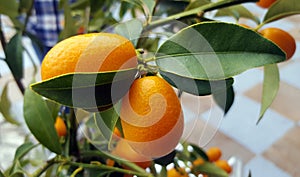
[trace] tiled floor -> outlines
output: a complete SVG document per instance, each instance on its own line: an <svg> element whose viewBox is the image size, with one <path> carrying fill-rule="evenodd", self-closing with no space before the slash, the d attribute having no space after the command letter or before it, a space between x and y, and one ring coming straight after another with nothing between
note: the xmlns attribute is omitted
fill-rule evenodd
<svg viewBox="0 0 300 177"><path fill-rule="evenodd" d="M244 177L250 169L253 177L295 177L300 176L300 106L300 30L299 26L300 20L300 16L294 16L271 24L268 26L278 26L290 32L297 40L297 52L291 60L280 65L280 76L281 80L279 94L269 110L266 113L262 121L257 126L256 123L259 115L261 90L263 78L263 72L261 68L253 69L246 72L236 77L234 87L236 95L235 102L226 117L222 117L220 111L214 104L210 96L198 98L193 97L187 94L183 94L182 101L185 109L186 121L185 138L206 148L212 146L218 146L222 148L224 154L223 158L228 159L233 156L240 158L243 165ZM0 116L0 168L7 167L3 160L9 161L13 157L14 147L22 143L22 130L6 123L2 122ZM266 12L254 6L248 6L260 15ZM0 79L0 92L5 81L9 77L4 77ZM15 108L21 111L21 104L16 104ZM12 91L11 95L15 96L17 101L20 98ZM10 90L13 90L15 86L12 84ZM2 76L3 68L0 67Z"/></svg>

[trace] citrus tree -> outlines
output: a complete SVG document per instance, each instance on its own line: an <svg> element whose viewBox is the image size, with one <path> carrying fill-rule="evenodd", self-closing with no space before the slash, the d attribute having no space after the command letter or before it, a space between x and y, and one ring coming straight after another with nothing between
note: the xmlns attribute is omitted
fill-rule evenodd
<svg viewBox="0 0 300 177"><path fill-rule="evenodd" d="M65 21L64 28L60 35L60 42L51 49L45 57L41 65L41 82L34 79L29 86L23 84L23 56L22 37L26 36L38 44L37 38L26 31L26 22L20 22L17 17L22 13L28 18L31 14L33 1L8 1L0 0L0 13L9 17L14 26L15 34L7 43L4 32L1 27L0 36L5 56L2 60L7 64L24 98L24 119L34 139L28 138L16 151L11 168L1 171L0 176L173 176L206 176L227 177L232 170L227 161L223 160L221 150L216 147L205 152L202 148L181 139L184 125L184 115L179 98L184 91L196 97L210 95L226 115L234 101L234 77L252 68L262 67L264 71L263 91L260 114L257 118L258 123L276 96L279 86L279 72L277 64L289 60L294 54L296 47L295 39L288 33L279 28L266 28L261 30L264 25L300 13L300 6L297 0L259 0L226 0L214 1L210 0L180 1L130 0L112 1L79 0L70 5L66 0L61 0L60 5L64 11ZM9 111L10 105L6 85L3 90L0 102L0 112L7 121L18 124ZM242 5L245 3L255 3L263 8L267 8L267 13L262 17L257 17ZM37 149L51 153L49 157L36 165L28 154ZM238 23L241 17L253 22L257 25L254 29ZM219 16L231 16L237 23L230 23L217 20Z"/></svg>

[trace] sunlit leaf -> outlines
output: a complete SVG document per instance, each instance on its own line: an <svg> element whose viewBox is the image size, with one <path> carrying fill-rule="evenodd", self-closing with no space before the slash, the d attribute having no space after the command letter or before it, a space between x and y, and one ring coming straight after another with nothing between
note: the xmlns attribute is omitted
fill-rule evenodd
<svg viewBox="0 0 300 177"><path fill-rule="evenodd" d="M232 86L231 86L222 92L218 92L213 94L213 97L218 106L223 110L224 110L225 115L229 110L234 102L234 95L235 97L234 91Z"/></svg>
<svg viewBox="0 0 300 177"><path fill-rule="evenodd" d="M128 39L136 46L138 40L140 36L143 29L143 25L141 21L137 19L133 19L123 23L118 23L120 24L116 25L115 30L116 33L125 37Z"/></svg>
<svg viewBox="0 0 300 177"><path fill-rule="evenodd" d="M48 108L47 104L43 98L39 95L35 93L32 90L28 89L25 91L24 100L24 115L25 121L28 127L31 132L39 142L50 150L60 155L62 151L58 136L54 126L54 120L51 115L51 111Z"/></svg>
<svg viewBox="0 0 300 177"><path fill-rule="evenodd" d="M17 32L11 39L7 45L5 49L6 62L8 65L12 73L17 80L20 80L22 77L23 79L23 58L22 54L23 50L22 45L22 36L21 32Z"/></svg>
<svg viewBox="0 0 300 177"><path fill-rule="evenodd" d="M106 72L92 73L83 73L67 74L56 77L55 78L40 82L31 85L32 89L39 94L49 99L59 103L70 107L74 107L88 109L93 109L109 107L118 100L125 95L134 79L137 71L136 69L129 69L127 70Z"/></svg>
<svg viewBox="0 0 300 177"><path fill-rule="evenodd" d="M263 89L261 103L261 108L258 122L256 123L259 123L267 109L269 108L276 97L279 89L280 79L278 66L275 64L271 64L273 65L268 65L264 67L264 74Z"/></svg>
<svg viewBox="0 0 300 177"><path fill-rule="evenodd" d="M165 72L161 71L160 73L164 79L170 83L173 86L181 90L182 91L195 95L200 96L209 95L213 93L224 92L229 87L233 84L233 79L229 78L225 80L216 80L212 81L195 79L182 76L173 73Z"/></svg>
<svg viewBox="0 0 300 177"><path fill-rule="evenodd" d="M215 165L215 164L207 162L203 162L205 163L197 166L194 166L192 170L192 172L197 174L202 173L206 174L210 177L228 177L228 174L223 170Z"/></svg>
<svg viewBox="0 0 300 177"><path fill-rule="evenodd" d="M292 15L300 14L300 5L299 0L278 0L274 2L268 10L264 17L263 22L263 23L267 23Z"/></svg>
<svg viewBox="0 0 300 177"><path fill-rule="evenodd" d="M236 6L232 6L225 8L219 9L215 15L216 17L225 16L231 16L238 20L243 17L244 18L246 18L252 20L258 24L260 23L260 21L258 17L254 15L246 8L242 5L234 5Z"/></svg>
<svg viewBox="0 0 300 177"><path fill-rule="evenodd" d="M13 124L19 125L19 123L13 115L10 110L11 108L11 102L8 96L8 82L4 87L2 91L1 97L0 100L0 114L1 112L5 120Z"/></svg>
<svg viewBox="0 0 300 177"><path fill-rule="evenodd" d="M206 23L195 24L180 31L162 44L156 54L156 62L160 70L164 72L174 73L183 77L191 78L201 80L221 80L235 76L249 69L274 63L285 61L285 53L276 45L252 30L244 28L234 24L219 22L204 22Z"/></svg>

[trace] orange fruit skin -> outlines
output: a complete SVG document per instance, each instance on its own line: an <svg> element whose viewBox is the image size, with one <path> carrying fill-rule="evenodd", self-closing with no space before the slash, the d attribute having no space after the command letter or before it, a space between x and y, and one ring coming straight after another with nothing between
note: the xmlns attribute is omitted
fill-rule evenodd
<svg viewBox="0 0 300 177"><path fill-rule="evenodd" d="M277 0L258 0L260 1L256 2L257 5L263 8L268 8Z"/></svg>
<svg viewBox="0 0 300 177"><path fill-rule="evenodd" d="M198 159L194 160L192 164L194 165L192 166L197 166L201 165L205 163L204 159L200 158L196 158Z"/></svg>
<svg viewBox="0 0 300 177"><path fill-rule="evenodd" d="M167 177L188 177L188 173L182 168L180 168L177 170L176 168L172 168L168 170L167 173Z"/></svg>
<svg viewBox="0 0 300 177"><path fill-rule="evenodd" d="M263 35L262 36L270 40L279 46L286 54L286 58L289 59L292 57L296 50L296 42L294 38L287 32L278 28L266 28L262 30L259 32Z"/></svg>
<svg viewBox="0 0 300 177"><path fill-rule="evenodd" d="M222 155L222 150L221 152L220 148L216 147L213 147L209 148L206 152L206 153L210 162L213 162L219 160Z"/></svg>
<svg viewBox="0 0 300 177"><path fill-rule="evenodd" d="M73 36L57 43L46 55L43 60L41 66L41 76L42 80L44 80L57 76L64 74L78 72L87 72L110 71L136 67L137 63L137 60L134 46L129 40L121 36L116 34L104 33L90 33L88 34L84 34Z"/></svg>
<svg viewBox="0 0 300 177"><path fill-rule="evenodd" d="M126 140L122 139L119 140L115 148L114 150L113 148L112 154L129 161L133 162L142 168L146 169L147 168L151 166L152 160L149 158L140 154L133 150ZM126 168L125 166L124 168Z"/></svg>
<svg viewBox="0 0 300 177"><path fill-rule="evenodd" d="M179 141L183 132L184 122L181 106L177 96L172 87L163 79L157 76L147 76L135 80L131 86L127 95L123 98L120 115L124 138L128 140L133 149L142 154L154 158L161 157L171 152L175 148Z"/></svg>
<svg viewBox="0 0 300 177"><path fill-rule="evenodd" d="M216 166L220 167L222 169L228 173L228 174L231 173L232 169L231 167L226 160L218 160L214 162Z"/></svg>
<svg viewBox="0 0 300 177"><path fill-rule="evenodd" d="M63 119L62 118L58 116L56 119L55 124L55 126L54 124L57 133L59 137L63 137L66 136L67 132L67 128L65 123Z"/></svg>

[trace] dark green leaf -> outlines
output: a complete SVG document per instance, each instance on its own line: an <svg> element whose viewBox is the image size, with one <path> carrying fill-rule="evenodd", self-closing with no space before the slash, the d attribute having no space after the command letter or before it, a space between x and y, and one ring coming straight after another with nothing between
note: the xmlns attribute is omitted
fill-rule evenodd
<svg viewBox="0 0 300 177"><path fill-rule="evenodd" d="M29 151L35 147L37 146L35 145L31 142L26 142L28 143L25 143L18 147L15 153L14 160L14 161L19 160L21 160Z"/></svg>
<svg viewBox="0 0 300 177"><path fill-rule="evenodd" d="M108 142L110 148L110 144L114 130L114 128L116 125L119 118L119 114L120 104L116 104L115 106L107 110L97 113L95 113L94 119L96 126Z"/></svg>
<svg viewBox="0 0 300 177"><path fill-rule="evenodd" d="M207 155L206 155L205 151L198 146L193 144L190 144L190 147L191 145L194 151L195 152L202 158L206 161L208 161L209 160Z"/></svg>
<svg viewBox="0 0 300 177"><path fill-rule="evenodd" d="M137 19L134 19L123 23L119 23L115 28L115 32L120 35L126 37L128 39L136 46L138 40L140 36L143 29L143 25L141 21Z"/></svg>
<svg viewBox="0 0 300 177"><path fill-rule="evenodd" d="M2 171L0 169L0 177L5 177Z"/></svg>
<svg viewBox="0 0 300 177"><path fill-rule="evenodd" d="M17 32L11 39L7 45L5 49L6 61L12 73L17 80L20 80L22 77L23 79L23 58L22 54L23 50L22 45L22 36L21 32Z"/></svg>
<svg viewBox="0 0 300 177"><path fill-rule="evenodd" d="M237 21L241 18L246 18L252 20L258 24L260 23L260 21L258 17L253 15L249 10L242 5L234 5L236 6L232 6L225 8L219 9L215 15L216 17L225 16L230 16L234 17Z"/></svg>
<svg viewBox="0 0 300 177"><path fill-rule="evenodd" d="M268 23L291 15L300 14L300 5L299 0L277 0L268 10L264 17L263 22L264 23Z"/></svg>
<svg viewBox="0 0 300 177"><path fill-rule="evenodd" d="M223 170L212 163L206 162L205 163L197 166L193 167L192 172L196 174L202 173L206 174L210 177L228 177L228 174Z"/></svg>
<svg viewBox="0 0 300 177"><path fill-rule="evenodd" d="M1 112L5 120L13 124L19 125L19 123L16 119L12 114L10 111L11 106L11 102L8 97L8 82L4 87L1 95L0 102L0 114Z"/></svg>
<svg viewBox="0 0 300 177"><path fill-rule="evenodd" d="M229 87L233 84L233 79L229 78L225 80L214 80L216 81L201 80L189 78L182 76L177 75L173 73L165 72L161 71L160 73L164 79L168 82L173 86L185 92L193 94L199 96L209 95L212 93L224 92Z"/></svg>
<svg viewBox="0 0 300 177"><path fill-rule="evenodd" d="M80 73L61 75L61 76L31 85L32 89L39 94L47 98L64 105L71 107L75 107L87 109L93 109L109 107L118 100L125 95L134 79L137 71L136 69L128 69L128 70L95 73Z"/></svg>
<svg viewBox="0 0 300 177"><path fill-rule="evenodd" d="M221 80L232 77L249 69L274 63L285 61L285 53L276 45L270 41L264 38L259 34L249 29L244 28L234 24L219 22L204 22L206 23L195 24L180 31L162 44L156 54L156 62L160 70L164 72L174 73L183 77L191 78L201 80Z"/></svg>
<svg viewBox="0 0 300 177"><path fill-rule="evenodd" d="M275 64L271 64L273 65L266 65L264 68L264 74L263 89L261 103L261 108L258 122L256 123L259 123L267 109L269 108L276 97L279 89L280 79L278 66Z"/></svg>
<svg viewBox="0 0 300 177"><path fill-rule="evenodd" d="M227 90L222 91L224 92L218 92L213 94L213 97L218 106L223 110L224 110L225 115L228 112L232 105L234 101L234 95L235 97L234 91L232 86L228 88L227 89Z"/></svg>
<svg viewBox="0 0 300 177"><path fill-rule="evenodd" d="M47 104L43 98L39 95L38 95L28 88L25 92L24 99L24 115L25 121L27 125L31 132L39 142L50 150L60 155L62 151L61 146L59 142L59 139L54 126L54 120L51 116L51 112L48 108Z"/></svg>

